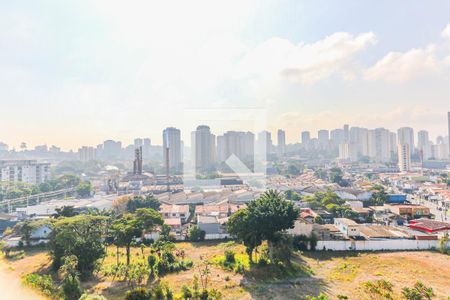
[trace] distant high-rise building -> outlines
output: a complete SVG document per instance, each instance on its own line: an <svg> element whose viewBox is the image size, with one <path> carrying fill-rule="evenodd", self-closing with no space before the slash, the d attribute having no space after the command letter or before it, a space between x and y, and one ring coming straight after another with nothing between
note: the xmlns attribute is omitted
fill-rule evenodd
<svg viewBox="0 0 450 300"><path fill-rule="evenodd" d="M92 147L84 146L78 149L78 151L79 159L84 162L91 161L96 159L96 148Z"/></svg>
<svg viewBox="0 0 450 300"><path fill-rule="evenodd" d="M382 128L376 128L368 131L368 143L369 157L377 162L386 162L390 161L391 157L391 143L390 138L391 136L389 130Z"/></svg>
<svg viewBox="0 0 450 300"><path fill-rule="evenodd" d="M256 152L259 154L264 154L264 151L266 155L267 155L273 152L272 150L273 148L273 144L272 140L271 133L267 131L263 131L259 133L258 132L257 147Z"/></svg>
<svg viewBox="0 0 450 300"><path fill-rule="evenodd" d="M286 144L285 131L281 129L278 129L277 134L277 140L278 154L280 155L284 155L286 151Z"/></svg>
<svg viewBox="0 0 450 300"><path fill-rule="evenodd" d="M319 130L318 133L318 138L319 146L323 149L324 149L328 148L329 142L329 131L327 130Z"/></svg>
<svg viewBox="0 0 450 300"><path fill-rule="evenodd" d="M391 154L391 158L392 156L393 158L398 151L398 147L397 134L394 132L390 132L389 130L389 150Z"/></svg>
<svg viewBox="0 0 450 300"><path fill-rule="evenodd" d="M405 172L410 171L411 167L411 157L410 146L408 143L402 144L398 143L398 162L400 171Z"/></svg>
<svg viewBox="0 0 450 300"><path fill-rule="evenodd" d="M358 159L357 147L356 144L352 143L344 143L339 145L339 159L343 160L347 160L353 162L357 161Z"/></svg>
<svg viewBox="0 0 450 300"><path fill-rule="evenodd" d="M149 138L144 138L143 141L143 157L144 159L148 159L150 158L151 148L151 139Z"/></svg>
<svg viewBox="0 0 450 300"><path fill-rule="evenodd" d="M141 138L135 138L134 141L134 148L137 149L138 149L138 148L143 146L143 139Z"/></svg>
<svg viewBox="0 0 450 300"><path fill-rule="evenodd" d="M368 128L352 127L350 128L349 137L349 144L353 144L356 148L357 156L368 156Z"/></svg>
<svg viewBox="0 0 450 300"><path fill-rule="evenodd" d="M429 139L429 135L428 131L422 130L418 132L418 136L417 147L420 153L420 154L424 160L430 159L432 155L431 150L431 143Z"/></svg>
<svg viewBox="0 0 450 300"><path fill-rule="evenodd" d="M209 126L204 125L200 125L192 134L192 139L194 164L196 170L206 170L212 166L215 162L216 154L216 141L215 135L211 133Z"/></svg>
<svg viewBox="0 0 450 300"><path fill-rule="evenodd" d="M120 141L106 140L103 144L103 157L107 159L115 159L119 157L122 149L122 144Z"/></svg>
<svg viewBox="0 0 450 300"><path fill-rule="evenodd" d="M413 128L409 127L402 127L397 130L397 135L398 143L401 144L409 144L412 153L415 147L414 138L414 132Z"/></svg>
<svg viewBox="0 0 450 300"><path fill-rule="evenodd" d="M301 142L303 145L307 145L309 143L310 139L310 132L308 131L303 131L301 134Z"/></svg>
<svg viewBox="0 0 450 300"><path fill-rule="evenodd" d="M447 139L441 136L438 136L436 139L436 144L432 146L432 157L436 159L446 159L450 156L449 147L447 143Z"/></svg>
<svg viewBox="0 0 450 300"><path fill-rule="evenodd" d="M254 134L250 132L245 132L229 131L224 133L224 135L217 137L217 158L218 162L223 162L227 160L231 155L234 155L244 162L247 161L251 161L254 154Z"/></svg>
<svg viewBox="0 0 450 300"><path fill-rule="evenodd" d="M343 131L344 129L344 141L347 142L349 141L349 126L348 124L344 124Z"/></svg>
<svg viewBox="0 0 450 300"><path fill-rule="evenodd" d="M169 168L171 169L180 170L182 163L182 156L181 135L181 131L178 129L173 127L169 127L163 130L163 161L166 162L167 160L167 149L168 147Z"/></svg>
<svg viewBox="0 0 450 300"><path fill-rule="evenodd" d="M341 144L345 143L345 133L344 129L335 129L330 131L330 139L333 145L336 147Z"/></svg>
<svg viewBox="0 0 450 300"><path fill-rule="evenodd" d="M5 181L13 183L19 182L23 183L32 184L39 184L44 182L50 179L50 163L42 163L35 160L0 160L0 181Z"/></svg>

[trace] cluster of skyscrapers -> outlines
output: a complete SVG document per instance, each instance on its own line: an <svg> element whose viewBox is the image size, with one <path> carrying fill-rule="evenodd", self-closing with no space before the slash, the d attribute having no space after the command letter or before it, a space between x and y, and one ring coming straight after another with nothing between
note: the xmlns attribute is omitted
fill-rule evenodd
<svg viewBox="0 0 450 300"><path fill-rule="evenodd" d="M395 132L382 128L371 129L346 125L332 130L320 129L314 137L309 131L300 132L300 143L287 144L285 131L281 129L277 130L276 137L276 145L272 139L272 134L267 131L262 131L256 134L248 131L227 131L220 135L216 136L207 125L200 125L190 134L191 140L190 147L185 147L180 129L169 127L162 131L162 145L152 145L150 138L136 138L133 144L123 147L121 141L107 140L95 147L84 146L78 149L78 157L81 161L102 160L129 160L134 158L136 149L141 149L141 155L144 160L162 161L170 170L181 171L185 162L193 166L195 170L206 171L214 170L225 162L233 155L249 166L253 163L253 159L259 155L263 157L303 155L322 153L329 157L336 157L341 160L356 162L397 163L402 172L411 169L411 161L446 160L450 159L450 146L449 137L439 136L433 142L430 138L427 130L421 130L416 133L412 127L401 127ZM25 150L38 157L44 154L58 153L65 154L53 145L49 150L45 145L35 147L33 151ZM5 157L14 157L15 149L9 152L7 144L0 143L0 153ZM448 117L448 128L450 136L450 111ZM68 156L77 154L72 152L67 152ZM27 148L21 146L22 151Z"/></svg>

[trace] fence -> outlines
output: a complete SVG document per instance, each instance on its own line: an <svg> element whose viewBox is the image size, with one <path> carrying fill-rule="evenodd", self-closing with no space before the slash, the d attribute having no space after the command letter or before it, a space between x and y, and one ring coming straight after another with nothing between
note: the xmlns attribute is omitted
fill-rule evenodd
<svg viewBox="0 0 450 300"><path fill-rule="evenodd" d="M318 241L315 249L319 251L323 250L346 251L367 251L390 250L426 250L435 249L439 248L439 240L414 240L401 239L397 240L379 240L357 241ZM450 242L448 242L446 247L450 247Z"/></svg>

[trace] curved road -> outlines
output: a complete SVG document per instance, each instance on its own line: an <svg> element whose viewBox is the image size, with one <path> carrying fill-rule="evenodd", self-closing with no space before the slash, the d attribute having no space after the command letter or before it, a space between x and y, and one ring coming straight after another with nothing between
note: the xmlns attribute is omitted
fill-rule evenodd
<svg viewBox="0 0 450 300"><path fill-rule="evenodd" d="M0 299L4 299L37 300L42 300L46 298L44 298L23 285L22 284L20 279L15 274L8 270L6 266L0 260Z"/></svg>

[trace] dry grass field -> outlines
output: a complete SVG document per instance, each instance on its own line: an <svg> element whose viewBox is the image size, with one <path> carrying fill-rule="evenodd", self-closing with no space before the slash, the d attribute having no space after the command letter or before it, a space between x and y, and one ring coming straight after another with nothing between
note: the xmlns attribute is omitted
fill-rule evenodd
<svg viewBox="0 0 450 300"><path fill-rule="evenodd" d="M307 295L316 295L323 293L327 295L332 299L337 299L338 295L344 295L351 299L367 299L361 288L362 283L369 280L385 279L393 283L395 292L394 299L400 299L401 287L412 286L418 279L428 286L433 287L437 299L443 299L447 300L450 295L450 257L436 252L423 251L425 252L384 252L370 253L308 252L301 254L296 254L293 260L294 270L286 270L282 273L277 269L269 267L255 268L242 274L237 274L231 271L226 271L216 265L211 266L210 288L215 288L221 291L225 299L305 299ZM178 249L184 250L187 258L191 259L194 263L194 267L189 270L163 276L161 280L167 283L179 297L182 285L192 285L193 276L198 273L198 266L204 260L213 261L223 255L224 251L228 249L234 250L237 256L244 258L244 247L231 242L225 243L213 242L191 243L176 243ZM4 261L17 276L23 276L32 272L44 273L49 271L50 259L44 251L35 250L27 252L24 258ZM99 274L91 281L83 283L83 287L91 292L101 293L109 299L123 299L124 292L129 287L124 283ZM133 248L132 253L132 262L144 261L150 253L149 249ZM110 247L107 256L102 263L103 267L116 264L116 248ZM125 261L124 249L118 259Z"/></svg>

